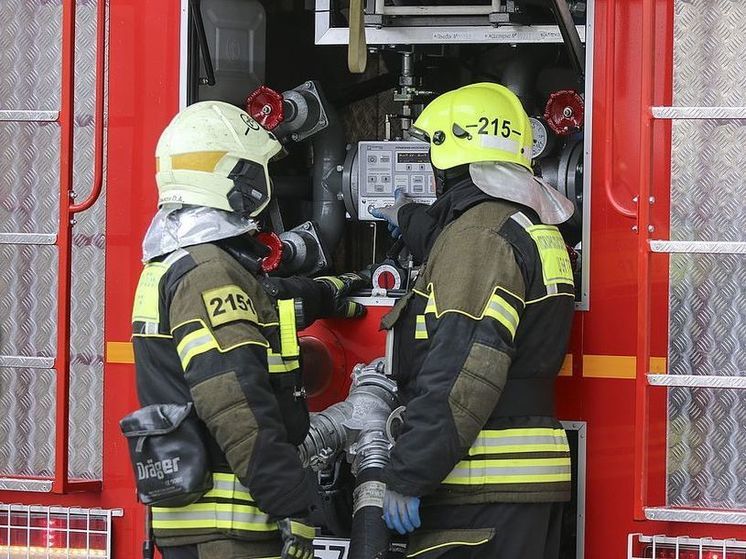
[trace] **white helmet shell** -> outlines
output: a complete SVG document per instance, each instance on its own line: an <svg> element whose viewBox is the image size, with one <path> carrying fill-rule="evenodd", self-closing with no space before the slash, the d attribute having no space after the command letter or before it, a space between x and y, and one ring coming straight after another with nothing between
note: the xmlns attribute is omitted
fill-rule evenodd
<svg viewBox="0 0 746 559"><path fill-rule="evenodd" d="M258 215L270 201L271 184L267 168L268 161L281 150L281 145L273 135L265 130L244 111L234 105L217 101L205 101L191 105L177 114L162 133L156 149L157 181L160 205L171 203L210 207L251 217Z"/></svg>

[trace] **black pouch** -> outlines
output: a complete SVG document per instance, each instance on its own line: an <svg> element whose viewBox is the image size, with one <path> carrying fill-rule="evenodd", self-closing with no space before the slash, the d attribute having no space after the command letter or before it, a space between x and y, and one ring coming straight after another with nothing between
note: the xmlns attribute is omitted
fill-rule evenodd
<svg viewBox="0 0 746 559"><path fill-rule="evenodd" d="M120 422L121 431L127 439L140 501L146 505L172 507L186 506L193 503L213 487L208 453L204 442L206 433L206 428L193 411L193 403L183 404L161 404L144 407L123 418Z"/></svg>

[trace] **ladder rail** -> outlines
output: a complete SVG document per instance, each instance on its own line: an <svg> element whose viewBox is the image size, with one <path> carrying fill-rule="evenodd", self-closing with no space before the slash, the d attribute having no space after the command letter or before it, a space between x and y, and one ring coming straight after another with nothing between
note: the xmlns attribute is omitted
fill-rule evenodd
<svg viewBox="0 0 746 559"><path fill-rule="evenodd" d="M640 175L638 201L637 261L638 271L637 328L636 340L637 350L635 389L634 470L633 516L635 520L645 520L644 511L648 495L649 400L647 377L651 353L651 280L649 240L651 232L651 208L653 160L653 121L651 109L653 105L655 60L655 0L642 0L642 15L641 62L640 66L641 84L640 121Z"/></svg>
<svg viewBox="0 0 746 559"><path fill-rule="evenodd" d="M712 523L746 524L746 511L723 511L704 509L674 509L649 505L650 407L650 390L656 387L712 388L738 390L746 389L746 377L731 377L712 375L677 375L671 378L666 374L655 374L650 371L652 320L652 277L651 262L653 255L694 254L746 255L746 242L735 242L658 239L651 238L655 230L652 218L652 206L655 200L653 168L656 123L692 120L746 120L746 107L656 106L654 95L656 60L655 43L656 25L655 0L642 0L641 51L640 73L641 77L640 130L639 158L640 164L639 189L637 200L637 250L638 280L634 433L634 458L633 519L638 520L651 520Z"/></svg>
<svg viewBox="0 0 746 559"><path fill-rule="evenodd" d="M75 204L74 181L75 53L76 0L63 0L62 20L61 101L58 121L60 128L60 176L59 229L57 239L58 254L57 351L55 366L57 381L55 399L56 418L55 433L55 468L51 491L55 493L66 493L72 490L99 490L100 482L84 480L76 481L69 478L69 456L71 323L72 245L72 233L75 222L74 215L93 206L101 194L103 182L105 60L106 40L106 0L98 0L96 30L94 177L92 189L86 199L79 204Z"/></svg>

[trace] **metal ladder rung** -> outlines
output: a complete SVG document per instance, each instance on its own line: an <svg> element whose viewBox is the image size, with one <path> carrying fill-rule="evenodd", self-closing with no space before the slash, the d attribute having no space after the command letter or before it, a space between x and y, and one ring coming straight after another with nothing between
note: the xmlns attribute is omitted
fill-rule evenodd
<svg viewBox="0 0 746 559"><path fill-rule="evenodd" d="M0 480L0 490L7 491L17 491L41 493L49 493L52 489L52 481L48 480L13 478L2 477Z"/></svg>
<svg viewBox="0 0 746 559"><path fill-rule="evenodd" d="M684 107L662 106L652 106L651 110L653 118L657 119L676 120L697 120L701 119L722 120L735 120L746 119L746 107Z"/></svg>
<svg viewBox="0 0 746 559"><path fill-rule="evenodd" d="M48 357L22 356L4 355L0 355L0 367L9 368L26 368L51 370L54 366L54 358Z"/></svg>
<svg viewBox="0 0 746 559"><path fill-rule="evenodd" d="M702 375L687 375L665 374L648 373L647 378L650 385L657 386L679 387L702 388L733 389L746 389L746 377L732 376Z"/></svg>
<svg viewBox="0 0 746 559"><path fill-rule="evenodd" d="M746 525L746 511L715 510L709 509L693 509L662 507L649 507L644 509L646 519L650 520L710 524L721 524Z"/></svg>
<svg viewBox="0 0 746 559"><path fill-rule="evenodd" d="M44 111L22 110L0 110L0 122L54 122L58 121L59 115L59 111Z"/></svg>
<svg viewBox="0 0 746 559"><path fill-rule="evenodd" d="M681 254L746 254L746 242L727 242L705 241L681 241L659 240L650 240L649 242L651 251L656 253Z"/></svg>
<svg viewBox="0 0 746 559"><path fill-rule="evenodd" d="M18 233L0 233L0 245L55 245L58 236L55 234Z"/></svg>

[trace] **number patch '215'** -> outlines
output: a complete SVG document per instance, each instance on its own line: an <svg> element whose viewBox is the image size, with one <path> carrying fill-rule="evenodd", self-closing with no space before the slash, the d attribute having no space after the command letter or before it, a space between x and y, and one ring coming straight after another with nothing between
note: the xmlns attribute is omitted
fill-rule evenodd
<svg viewBox="0 0 746 559"><path fill-rule="evenodd" d="M201 294L208 313L209 320L214 327L231 322L239 320L244 320L256 323L258 322L258 317L251 301L247 294L239 287L235 285L229 285L206 291Z"/></svg>

